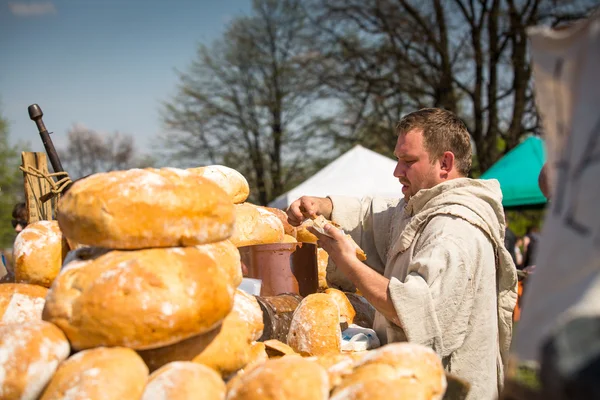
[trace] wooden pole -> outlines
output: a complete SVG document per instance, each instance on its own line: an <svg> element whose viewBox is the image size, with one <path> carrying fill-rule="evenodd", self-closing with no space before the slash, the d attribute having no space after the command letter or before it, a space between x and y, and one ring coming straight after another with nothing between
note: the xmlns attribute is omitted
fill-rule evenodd
<svg viewBox="0 0 600 400"><path fill-rule="evenodd" d="M38 178L24 171L24 186L26 205L28 212L28 223L31 223L42 220L53 220L52 205L52 201L42 202L40 198L51 191L50 183L45 178ZM33 167L45 175L49 174L48 169L47 157L45 153L39 152L21 152L23 166L26 171L29 167Z"/></svg>

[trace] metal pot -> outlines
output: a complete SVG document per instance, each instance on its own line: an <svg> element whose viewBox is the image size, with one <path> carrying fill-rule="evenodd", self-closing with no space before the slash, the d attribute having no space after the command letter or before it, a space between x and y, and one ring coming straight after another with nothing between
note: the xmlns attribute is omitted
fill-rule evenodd
<svg viewBox="0 0 600 400"><path fill-rule="evenodd" d="M262 280L260 296L274 296L286 293L298 294L303 297L318 291L317 245L309 243L275 243L239 247L245 277Z"/></svg>

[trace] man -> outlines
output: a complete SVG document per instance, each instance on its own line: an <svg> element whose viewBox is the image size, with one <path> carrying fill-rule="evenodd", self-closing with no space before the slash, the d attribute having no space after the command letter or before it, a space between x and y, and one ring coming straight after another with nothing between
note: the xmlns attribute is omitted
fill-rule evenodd
<svg viewBox="0 0 600 400"><path fill-rule="evenodd" d="M355 285L377 310L374 327L382 343L405 341L420 343L431 347L439 354L446 370L467 380L472 384L469 399L495 399L501 386L512 334L512 315L516 302L516 272L511 258L504 246L504 220L499 182L467 179L471 163L471 148L469 134L463 122L450 112L439 109L423 109L405 116L397 126L398 138L394 153L398 160L394 175L402 184L403 200L374 198L361 200L334 196L326 198L303 197L292 203L288 210L289 222L298 226L305 218L322 215L341 225L367 254L367 266L356 258L354 246L344 235L330 226L325 227L332 238L316 233L321 246L327 251L337 270L328 271L328 280L345 290Z"/></svg>

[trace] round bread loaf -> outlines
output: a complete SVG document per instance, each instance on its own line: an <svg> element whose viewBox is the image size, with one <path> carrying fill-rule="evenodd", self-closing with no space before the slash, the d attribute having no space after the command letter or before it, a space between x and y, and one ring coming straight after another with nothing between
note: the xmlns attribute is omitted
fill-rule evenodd
<svg viewBox="0 0 600 400"><path fill-rule="evenodd" d="M296 238L298 242L301 242L317 244L318 238L312 233L307 229L313 225L313 221L309 219L296 228Z"/></svg>
<svg viewBox="0 0 600 400"><path fill-rule="evenodd" d="M375 378L346 387L341 390L336 390L329 400L432 400L435 398L430 396L426 387L414 380L397 380L374 377Z"/></svg>
<svg viewBox="0 0 600 400"><path fill-rule="evenodd" d="M446 390L447 383L443 366L440 359L432 349L418 344L403 342L389 344L378 349L370 351L359 361L355 365L354 371L343 379L342 383L335 389L336 398L343 398L362 399L366 397L344 397L339 393L348 393L354 390L362 391L361 387L371 380L382 380L394 382L399 391L404 387L406 392L414 395L416 399L441 400ZM377 385L373 385L373 394L380 393L374 389ZM404 395L400 399L407 399L412 398ZM416 388L415 383L419 385L422 389Z"/></svg>
<svg viewBox="0 0 600 400"><path fill-rule="evenodd" d="M4 283L0 285L0 325L14 323L21 323L36 320L41 320L42 313L48 289L42 286L18 283Z"/></svg>
<svg viewBox="0 0 600 400"><path fill-rule="evenodd" d="M169 363L183 361L181 362L192 361L194 357L202 352L214 340L221 330L221 324L218 327L208 332L159 348L137 351L148 367L151 373L155 371Z"/></svg>
<svg viewBox="0 0 600 400"><path fill-rule="evenodd" d="M214 182L226 192L234 203L238 204L245 202L249 195L249 185L245 177L235 169L220 165L212 165L210 166L187 169L191 172Z"/></svg>
<svg viewBox="0 0 600 400"><path fill-rule="evenodd" d="M282 243L297 243L297 240L292 236L285 234L284 236L284 240L283 238Z"/></svg>
<svg viewBox="0 0 600 400"><path fill-rule="evenodd" d="M232 234L235 216L232 203L228 195L213 182L188 171L170 168L156 169L147 168L95 174L76 182L59 202L58 221L64 235L71 240L80 244L117 249L137 249L155 247L191 246L225 240Z"/></svg>
<svg viewBox="0 0 600 400"><path fill-rule="evenodd" d="M38 399L44 388L55 372L59 364L69 356L70 350L69 344L64 334L57 327L50 323L42 321L32 321L24 323L0 326L0 399L10 399L33 400Z"/></svg>
<svg viewBox="0 0 600 400"><path fill-rule="evenodd" d="M325 400L329 398L329 383L326 371L318 365L299 356L288 356L278 359L271 359L252 368L228 382L227 400Z"/></svg>
<svg viewBox="0 0 600 400"><path fill-rule="evenodd" d="M222 321L232 308L235 289L229 272L196 247L152 249L133 251L111 251L89 259L73 261L65 265L48 294L42 318L55 323L65 332L73 347L78 350L101 346L122 346L140 350L162 347L214 329Z"/></svg>
<svg viewBox="0 0 600 400"><path fill-rule="evenodd" d="M232 243L239 247L259 244L276 243L282 242L284 238L284 228L282 223L278 217L264 208L248 203L244 203L235 205L235 211L236 219L234 232L230 239Z"/></svg>
<svg viewBox="0 0 600 400"><path fill-rule="evenodd" d="M91 399L104 399L108 400L129 399L138 399L142 396L148 375L148 369L142 360L133 350L119 347L108 348L100 347L94 349L83 351L72 356L60 365L40 400Z"/></svg>
<svg viewBox="0 0 600 400"><path fill-rule="evenodd" d="M296 227L295 227L290 224L289 224L287 215L285 211L276 208L268 207L261 207L268 211L272 213L278 217L282 223L284 227L284 230L285 234L293 237L296 238Z"/></svg>
<svg viewBox="0 0 600 400"><path fill-rule="evenodd" d="M15 280L17 282L34 284L49 287L59 272L64 258L69 250L67 242L63 237L57 221L37 221L27 226L24 230L20 232L15 241L13 249Z"/></svg>
<svg viewBox="0 0 600 400"><path fill-rule="evenodd" d="M327 267L329 259L328 253L322 248L317 248L317 255L318 275L318 279L319 291L323 291L327 289L328 285L326 277L327 273Z"/></svg>
<svg viewBox="0 0 600 400"><path fill-rule="evenodd" d="M290 326L288 337L288 345L298 353L304 356L317 356L332 353L341 353L341 345L340 310L333 296L322 293L316 293L305 297L294 312Z"/></svg>
<svg viewBox="0 0 600 400"><path fill-rule="evenodd" d="M333 388L341 383L344 377L352 373L355 362L356 362L354 358L348 354L335 354L331 353L323 356L307 358L310 360L315 362L326 369L329 377L330 387Z"/></svg>
<svg viewBox="0 0 600 400"><path fill-rule="evenodd" d="M356 313L354 308L346 296L342 291L332 288L328 288L330 289L326 289L324 293L332 297L336 302L340 310L340 323L345 323L349 325L353 323Z"/></svg>
<svg viewBox="0 0 600 400"><path fill-rule="evenodd" d="M217 373L208 367L198 364L190 362L173 362L164 366L150 375L141 400L193 400L201 398L207 400L221 400L225 399L226 389L225 383Z"/></svg>
<svg viewBox="0 0 600 400"><path fill-rule="evenodd" d="M229 240L202 245L198 245L197 248L212 258L217 263L229 273L232 283L235 287L239 286L243 278L240 253L236 246Z"/></svg>
<svg viewBox="0 0 600 400"><path fill-rule="evenodd" d="M237 290L232 311L223 321L220 331L214 340L199 354L192 360L214 369L226 378L247 365L250 361L251 357L252 342L260 338L264 327L262 310L254 297L241 290Z"/></svg>

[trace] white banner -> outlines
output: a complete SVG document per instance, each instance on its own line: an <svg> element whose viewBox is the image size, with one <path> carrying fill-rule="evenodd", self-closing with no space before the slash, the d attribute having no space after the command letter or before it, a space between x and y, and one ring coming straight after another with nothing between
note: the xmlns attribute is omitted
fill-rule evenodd
<svg viewBox="0 0 600 400"><path fill-rule="evenodd" d="M535 274L529 278L523 303L523 311L513 343L513 348L520 359L531 360L538 359L539 347L550 332L561 323L580 315L600 315L600 14L596 15L565 30L556 31L545 28L535 28L530 31L536 99L543 121L553 193L544 224Z"/></svg>

